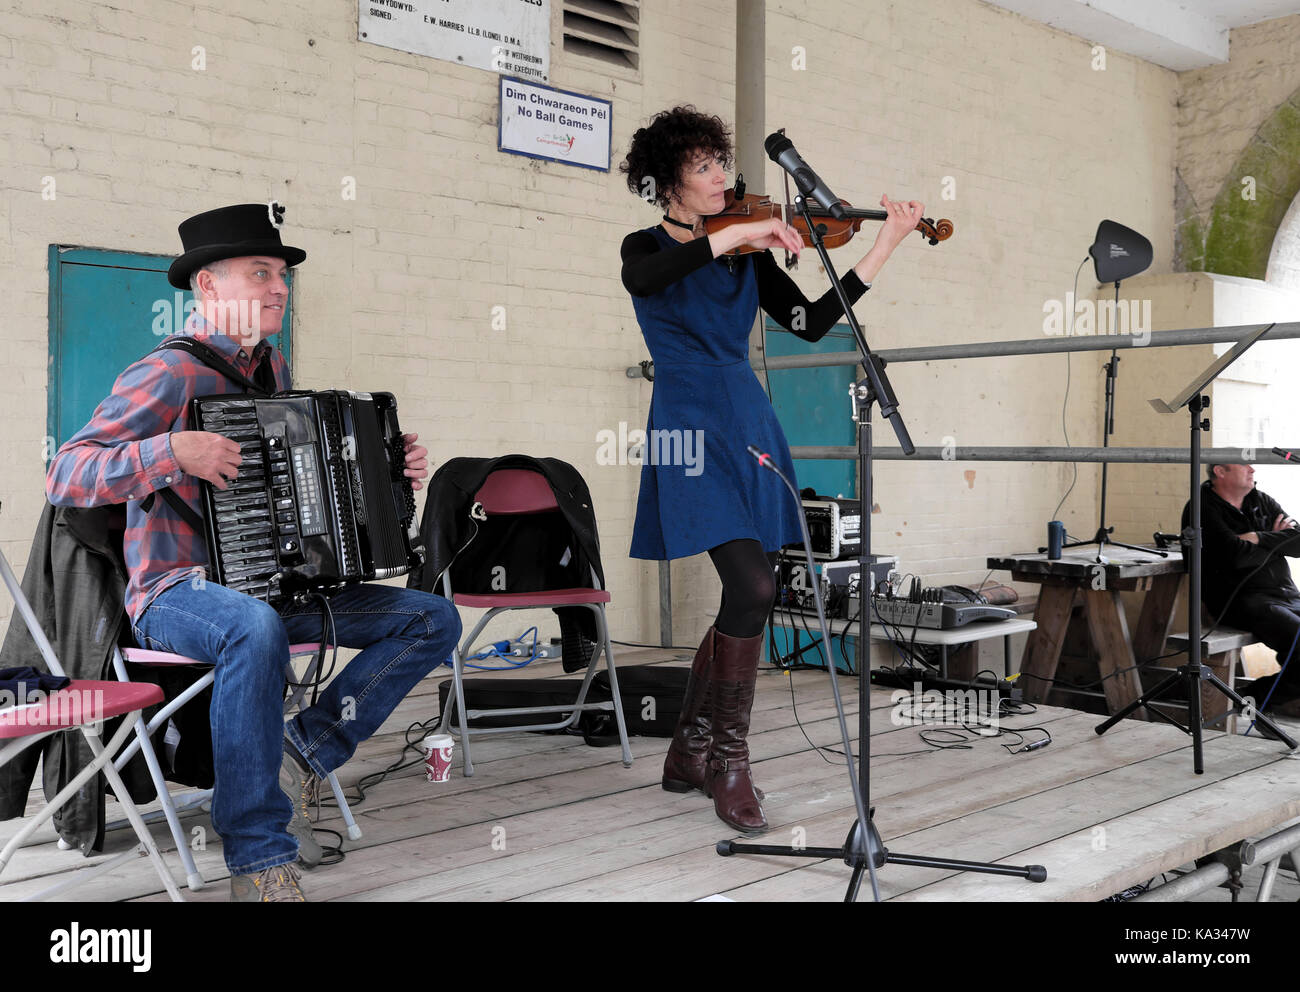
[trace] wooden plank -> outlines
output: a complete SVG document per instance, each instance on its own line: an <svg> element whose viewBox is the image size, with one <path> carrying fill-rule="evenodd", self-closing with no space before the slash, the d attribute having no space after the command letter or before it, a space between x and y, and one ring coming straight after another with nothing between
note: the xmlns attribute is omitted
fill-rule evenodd
<svg viewBox="0 0 1300 992"><path fill-rule="evenodd" d="M1139 697L1142 691L1122 602L1118 590L1084 588L1082 592L1090 635L1100 655L1098 664L1109 712L1114 713ZM1145 711L1140 709L1132 715L1136 719L1148 719Z"/></svg>
<svg viewBox="0 0 1300 992"><path fill-rule="evenodd" d="M1295 762L1277 761L1233 775L1212 790L1198 789L1018 853L1017 857L1052 865L1049 881L1018 894L1037 901L1054 900L1096 901L1120 890L1149 880L1164 871L1229 846L1249 836L1268 832L1275 826L1300 814L1300 766ZM1004 887L990 884L987 879L954 877L908 894L908 901L968 899L995 900L1009 897Z"/></svg>
<svg viewBox="0 0 1300 992"><path fill-rule="evenodd" d="M426 878L400 866L384 868L381 860L398 856L394 849L368 853L381 859L380 869L394 878L391 884L365 892L365 899L518 899L562 882L598 879L609 871L700 850L710 854L712 842L729 831L713 818L710 804L697 797L695 812L645 823L612 823L610 834L594 828L579 832L570 839L550 833L531 849L521 848L515 819L504 823L511 855L492 856L481 851L474 865L445 860L446 869ZM948 766L935 765L949 786L947 802L956 804L945 808L941 785L930 781L918 792L916 769L887 771L877 775L873 794L892 809L902 806L899 797L915 798L917 811L928 821L960 814L972 797L989 795L989 786L1017 789L1001 768L1006 755L989 749L977 755L953 755ZM772 827L764 839L768 842L786 842L805 811L833 806L844 812L852 809L844 769L816 769L787 759L781 770L762 765L763 781L770 797L766 807ZM1061 731L1061 740L1096 741L1088 719L1077 713L1064 721L1073 725ZM955 789L983 765L988 779L959 799ZM1111 756L1081 756L1095 771L1109 765ZM1150 744L1160 735L1167 739L1158 746L1168 746L1168 735L1145 728ZM661 797L646 796L650 810L663 806ZM1071 777L1078 772L1057 770L1051 775ZM485 846L481 830L473 842L480 848ZM553 831L564 832L567 825L555 821ZM772 862L772 871L786 871L780 862ZM441 851L445 836L441 834L435 846ZM379 878L367 872L368 884Z"/></svg>
<svg viewBox="0 0 1300 992"><path fill-rule="evenodd" d="M577 738L512 734L475 741L477 775L436 788L425 784L415 766L394 774L371 793L358 816L366 835L341 864L307 874L307 892L312 899L698 898L719 891L786 892L785 898L841 898L848 874L843 864L716 856L712 843L728 832L701 795L669 796L658 787L662 739L632 739L638 762L623 770L617 749L589 749ZM1052 842L1111 815L1096 796L1110 797L1116 770L1142 769L1112 802L1120 817L1153 802L1151 783L1205 791L1218 786L1191 776L1186 737L1166 725L1125 722L1101 738L1093 730L1097 717L1051 708L1005 721L1007 726L1049 725L1055 739L1050 749L1012 757L994 740L979 741L973 751L934 752L919 745L916 727L898 726L890 691L872 692L872 797L889 846L955 858L962 837L978 859L999 856L983 847L983 835L1023 828L1019 850ZM825 762L810 754L804 735L838 748L838 727L824 672L793 675L803 729L796 723L787 674L773 672L760 677L752 741L758 783L768 791L769 841L838 846L853 816L846 769L837 756ZM146 860L133 858L111 876L84 886L82 899L160 898L159 884ZM1217 773L1221 749L1259 761L1274 761L1278 745L1210 735L1207 739L1207 770ZM344 780L390 763L401 745L400 733L367 741L345 769ZM61 865L86 865L81 856L47 847L19 852L49 865L39 880L0 889L5 899L48 884ZM218 839L197 857L211 885L193 901L224 901L227 897ZM894 895L929 884L915 869L889 868L890 880L909 875ZM171 841L161 824L154 829L167 850ZM1173 759L1167 767L1152 764L1160 755ZM855 710L856 694L846 691L846 703ZM129 846L130 834L112 835Z"/></svg>
<svg viewBox="0 0 1300 992"><path fill-rule="evenodd" d="M427 804L486 795L491 817L601 797L635 788L651 780L657 789L660 760L667 743L660 739L633 738L634 754L647 755L652 759L644 766L633 766L643 777L642 783L628 778L631 770L623 769L617 748L589 749L578 739L524 735L495 739L525 746L531 741L567 741L564 750L543 755L503 755L498 761L507 777L479 774L470 779L459 777L434 790L424 782L418 766L398 772L369 794L365 806L354 811L366 834L360 846L379 844L384 835L381 825L391 820L401 821L401 836L427 833L430 819L441 815L441 805L431 812ZM774 752L785 755L805 753L808 743L787 712L771 711L774 730L758 730L750 736L756 756ZM836 722L825 714L833 712L833 701L824 698L801 706L806 731L816 740L834 741ZM45 855L58 870L69 870L87 862L49 847ZM41 872L41 863L24 861L25 868L13 867L6 871L5 880L10 881ZM210 845L221 846L205 815L183 821L187 830L199 825L206 830ZM501 811L495 804L503 790L519 798L517 808ZM475 822L472 805L462 804L456 808L462 822ZM883 735L903 730L877 720L872 731ZM889 693L874 692L872 704L889 706ZM338 813L333 812L322 818L320 825L338 827ZM821 673L799 673L815 680L828 681ZM768 690L769 695L779 695L779 690ZM382 829L373 828L377 818ZM758 723L767 717L760 713Z"/></svg>
<svg viewBox="0 0 1300 992"><path fill-rule="evenodd" d="M1095 549L1090 553L1082 551L1065 551L1059 560L1047 560L1045 553L1029 554L988 558L987 564L990 569L1011 571L1019 582L1021 576L1034 576L1028 581L1041 581L1041 577L1058 577L1083 582L1090 581L1098 565L1104 568L1108 587L1121 580L1165 574L1186 572L1186 565L1180 552L1170 552L1163 558L1143 554L1116 547L1108 547L1106 554L1107 562L1097 563Z"/></svg>
<svg viewBox="0 0 1300 992"><path fill-rule="evenodd" d="M540 890L527 898L567 900L587 898L616 899L699 898L720 892L739 899L738 886L755 885L762 888L761 899L841 899L849 873L840 861L823 862L738 855L721 859L711 850L694 849L669 863L636 866L583 883ZM971 819L977 812L1017 798L1025 789L1035 795L1056 791L1052 783L1072 784L1076 771L1061 778L1051 762L1024 763L1023 770L1009 775L1009 760L1003 760L979 773L953 779L952 788L929 787L913 788L911 804L892 794L883 774L873 792L877 824L888 846L895 847L890 837L910 835L921 829L947 826L966 841L963 853L952 854L933 847L923 852L939 856L986 859L975 851L987 842L995 849L997 839L972 836ZM854 817L851 805L800 821L809 845L834 847L841 843ZM1170 729L1133 724L1133 738L1164 753L1170 742ZM1075 758L1096 759L1095 746L1112 747L1094 735L1077 743L1082 749ZM1087 765L1099 773L1104 763ZM1031 784L1016 784L1027 776ZM1039 825L1040 834L1051 827ZM914 760L911 775L917 775ZM970 788L959 787L968 780ZM1083 730L1081 713L1078 728Z"/></svg>
<svg viewBox="0 0 1300 992"><path fill-rule="evenodd" d="M1202 718L1203 723L1222 728L1225 732L1235 734L1237 725L1237 717L1233 715L1227 717L1226 723L1218 722L1221 717L1235 707L1230 698L1224 695L1217 687L1206 681L1201 681L1200 687ZM1240 657L1240 649L1234 649L1224 653L1212 655L1202 662L1230 689L1234 688L1235 673Z"/></svg>
<svg viewBox="0 0 1300 992"><path fill-rule="evenodd" d="M639 781L628 781L629 772L613 761L598 769L578 769L513 783L497 783L490 793L458 797L472 800L447 807L448 794L441 791L430 793L422 781L416 789L404 788L402 800L362 810L359 817L366 835L350 852L346 863L356 863L357 850L390 844L395 840L415 839L419 844L429 834L459 827L476 830L479 844L497 824L507 827L521 813L550 811L558 821L575 823L584 837L589 831L587 815L575 808L576 804L596 805L622 804L627 796L641 789L648 798L647 808L655 810L678 800L663 793L658 787L658 764L643 770ZM831 764L811 763L805 749L757 763L759 779L774 797L784 788L840 779L847 773L838 762ZM143 863L133 897L156 891L159 885ZM116 882L102 893L92 883L84 888L88 898L124 898L122 887ZM692 797L713 829L725 829L712 817L712 806L695 793ZM903 734L914 740L915 728L882 728L882 736ZM888 764L896 756L879 753L872 765ZM1016 718L1015 722L1042 722L1043 714ZM786 731L792 744L802 744L802 735L795 731ZM769 781L772 768L783 771L784 777ZM810 733L816 738L819 728L810 725ZM847 796L847 783L838 790ZM225 876L224 870L218 869L217 879ZM913 773L905 781L916 781Z"/></svg>
<svg viewBox="0 0 1300 992"><path fill-rule="evenodd" d="M948 878L951 885L970 886L986 901L1091 898L1103 898L1132 884L1132 874L1114 870L1109 859L1084 852L1091 874L1090 894L1080 894L1070 874L1055 882L1060 867L1041 848L1064 838L1089 850L1095 842L1112 849L1119 843L1106 832L1094 834L1094 828L1131 814L1146 825L1149 849L1166 851L1161 871L1187 862L1187 851L1199 846L1211 851L1213 823L1188 820L1177 823L1141 812L1178 796L1201 795L1207 809L1215 807L1224 783L1249 770L1286 764L1285 781L1300 784L1300 764L1278 761L1276 744L1270 749L1240 738L1218 737L1206 743L1207 767L1204 777L1192 774L1189 746L1075 782L987 808L967 816L904 835L888 832L888 824L881 824L887 847L896 852L967 860L1046 865L1050 876L1046 884L975 874L963 876L947 870L888 866L879 873L882 898L897 898L923 889ZM742 892L728 890L726 894L737 899L782 899L797 891L801 900L841 898L845 879L801 879L799 869ZM1271 809L1256 816L1218 802L1218 818L1241 838L1285 819L1292 802L1284 796L1263 801Z"/></svg>
<svg viewBox="0 0 1300 992"><path fill-rule="evenodd" d="M1166 641L1173 623L1175 606L1184 578L1184 574L1167 574L1155 577L1151 588L1144 597L1133 641L1133 652L1137 659L1145 663L1164 654Z"/></svg>
<svg viewBox="0 0 1300 992"><path fill-rule="evenodd" d="M1034 616L1037 628L1029 633L1025 647L1021 668L1026 677L1023 689L1026 701L1037 703L1045 699L1056 673L1077 590L1073 585L1043 585Z"/></svg>

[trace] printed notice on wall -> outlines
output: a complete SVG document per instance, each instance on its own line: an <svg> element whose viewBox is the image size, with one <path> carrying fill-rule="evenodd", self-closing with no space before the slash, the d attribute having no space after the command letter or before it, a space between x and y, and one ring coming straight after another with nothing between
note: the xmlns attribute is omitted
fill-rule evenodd
<svg viewBox="0 0 1300 992"><path fill-rule="evenodd" d="M605 171L610 169L612 104L607 101L502 76L500 83L499 150Z"/></svg>
<svg viewBox="0 0 1300 992"><path fill-rule="evenodd" d="M359 0L359 39L395 49L537 81L546 81L549 77L550 25L550 0Z"/></svg>

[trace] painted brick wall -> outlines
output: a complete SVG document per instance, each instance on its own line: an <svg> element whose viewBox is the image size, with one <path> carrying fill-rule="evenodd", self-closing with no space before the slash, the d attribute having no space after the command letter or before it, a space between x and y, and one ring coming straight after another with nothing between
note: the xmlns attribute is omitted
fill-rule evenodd
<svg viewBox="0 0 1300 992"><path fill-rule="evenodd" d="M9 293L0 453L10 468L0 480L0 542L20 570L42 499L48 243L171 253L178 221L219 203L278 198L290 205L287 235L310 252L296 285L296 377L301 385L392 389L438 459L519 450L569 459L588 475L599 517L617 637L657 637L656 566L627 560L638 470L596 464L596 431L644 424L651 386L626 379L624 368L647 356L619 277L616 248L626 231L652 223L656 214L629 194L618 177L504 155L496 150L496 78L491 74L357 42L355 5L341 0L317 4L126 2L116 8L75 0L53 0L38 11L0 13L0 125L8 238L0 242L0 264ZM854 203L912 195L957 223L957 237L937 249L909 241L859 308L875 347L1041 337L1044 301L1064 298L1098 220L1109 215L1148 233L1156 243L1156 272L1170 269L1177 77L1116 52L1095 72L1089 43L973 0L901 5L878 0L775 0L768 4L768 126L786 126L803 153ZM1068 465L885 463L878 466L878 542L933 581L979 581L988 553L1034 546L1071 477ZM553 51L552 84L613 100L615 163L635 128L656 110L686 100L730 118L734 104L731 0L644 4L641 72L622 72ZM918 444L1060 444L1065 359L1058 357L897 366L891 374ZM716 607L716 580L702 557L673 565L677 644L697 638ZM1099 439L1100 361L1075 358L1067 421L1073 441ZM1061 515L1076 531L1095 515L1096 471L1085 467ZM847 267L869 247L872 225L835 259ZM814 262L797 277L810 294L825 287ZM56 177L57 200L41 199L42 177ZM194 46L204 46L206 69L191 69ZM805 48L806 69L793 69L794 45ZM955 200L940 199L946 176L955 179ZM346 176L356 179L356 200L341 196ZM505 307L506 329L492 329L496 306ZM1092 293L1087 269L1079 293Z"/></svg>

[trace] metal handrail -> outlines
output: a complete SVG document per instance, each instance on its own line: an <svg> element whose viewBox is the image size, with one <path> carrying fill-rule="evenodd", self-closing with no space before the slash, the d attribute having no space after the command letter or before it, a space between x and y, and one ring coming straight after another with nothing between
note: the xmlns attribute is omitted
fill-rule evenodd
<svg viewBox="0 0 1300 992"><path fill-rule="evenodd" d="M875 460L1021 462L1190 464L1190 452L1182 448L1142 447L963 446L918 446L914 455L905 456L899 447L874 447L872 453ZM1233 464L1248 461L1253 464L1296 464L1263 449L1256 449L1250 453L1241 448L1202 448L1202 464ZM799 459L853 459L857 457L857 447L847 446L795 446L790 448L792 457Z"/></svg>
<svg viewBox="0 0 1300 992"><path fill-rule="evenodd" d="M1066 353L1184 346L1204 344L1233 343L1262 326L1262 324L1216 328L1212 327L1151 332L1147 335L1115 334L1049 336L1033 339L885 349L874 352L888 363L899 363ZM855 351L770 357L754 364L769 371L804 368L850 366L860 364L860 354ZM1300 322L1276 323L1266 337L1270 341L1300 338ZM631 379L653 378L653 362L627 368L626 374Z"/></svg>

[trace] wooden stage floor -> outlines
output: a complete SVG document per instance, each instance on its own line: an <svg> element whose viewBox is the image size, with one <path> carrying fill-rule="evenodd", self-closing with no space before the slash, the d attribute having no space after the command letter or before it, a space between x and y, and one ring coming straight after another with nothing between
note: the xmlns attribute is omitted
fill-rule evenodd
<svg viewBox="0 0 1300 992"><path fill-rule="evenodd" d="M970 750L933 751L920 741L917 727L895 726L889 692L873 693L872 800L885 843L893 851L937 857L1047 866L1047 883L888 865L878 873L882 898L908 901L1099 900L1247 837L1260 837L1300 814L1300 765L1281 745L1254 738L1207 735L1203 776L1193 775L1189 738L1168 725L1129 721L1098 738L1095 716L1051 707L1002 721L1005 727L1047 726L1055 742L1043 750L1013 756L994 739L980 741ZM665 740L633 738L634 767L623 768L617 748L588 748L580 738L529 734L479 738L474 745L476 775L465 780L458 761L449 784L429 785L418 766L395 773L370 791L355 811L365 837L350 843L344 862L305 873L304 886L311 900L656 900L821 901L842 899L849 870L838 861L717 856L714 843L731 835L700 794L673 795L658 787ZM803 730L820 746L840 746L827 674L765 672L760 676L750 741L771 830L759 842L836 848L854 819L843 759L811 751ZM431 718L437 707L437 680L430 679L408 698L339 775L345 786L394 762L409 724ZM50 884L59 873L94 862L54 848L49 827L41 843L18 852L0 883L0 900L15 900ZM80 902L165 898L148 862L142 857L72 890ZM204 828L209 843L195 857L208 884L191 901L225 901L229 890L219 843L204 814L185 819L186 829ZM690 662L682 652L621 648L619 665ZM563 676L557 663L541 663L518 673L493 673L489 678ZM131 843L129 830L110 833L109 854ZM841 679L851 713L856 711L856 681ZM173 848L164 824L153 828L165 852ZM320 825L338 828L337 815L326 809ZM17 829L13 821L0 825L0 843ZM791 704L791 679L795 690L801 731Z"/></svg>

